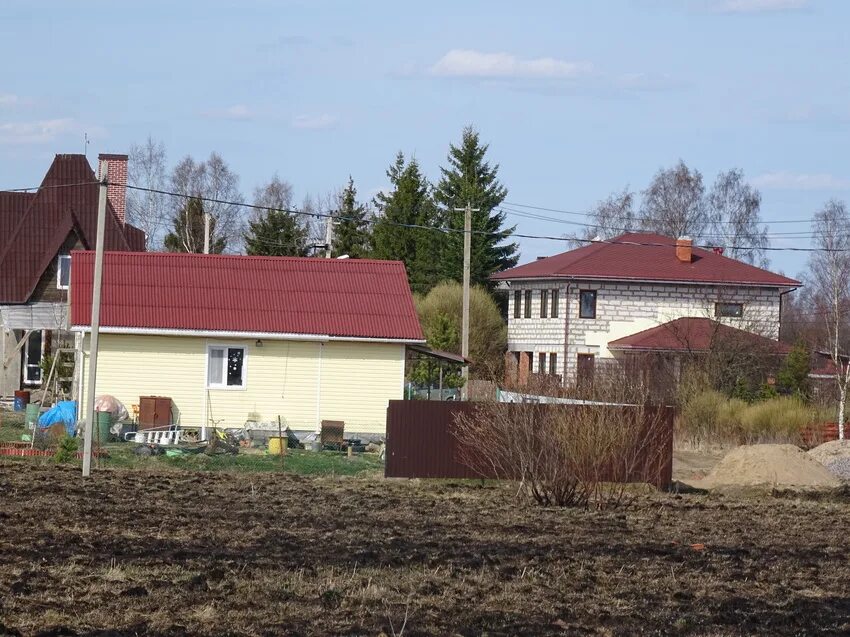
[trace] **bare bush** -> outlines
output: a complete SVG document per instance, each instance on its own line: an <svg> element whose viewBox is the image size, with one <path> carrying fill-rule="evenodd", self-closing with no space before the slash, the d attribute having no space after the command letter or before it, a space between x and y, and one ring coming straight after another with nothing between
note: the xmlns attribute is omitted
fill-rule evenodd
<svg viewBox="0 0 850 637"><path fill-rule="evenodd" d="M497 404L482 404L471 414L460 415L455 424L455 435L459 438L461 460L483 476L519 482L519 491L543 506L567 506L602 508L618 506L627 501L631 493L628 483L641 482L662 483L672 444L672 430L667 409L641 406L623 407L596 405Z"/></svg>

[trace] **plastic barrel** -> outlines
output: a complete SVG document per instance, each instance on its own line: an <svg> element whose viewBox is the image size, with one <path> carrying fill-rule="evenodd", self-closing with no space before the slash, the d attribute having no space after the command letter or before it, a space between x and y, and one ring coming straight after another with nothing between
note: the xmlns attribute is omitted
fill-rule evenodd
<svg viewBox="0 0 850 637"><path fill-rule="evenodd" d="M97 411L97 421L99 441L102 444L109 442L111 438L110 429L112 422L112 414L108 412ZM95 442L97 442L96 438Z"/></svg>
<svg viewBox="0 0 850 637"><path fill-rule="evenodd" d="M268 441L268 448L269 454L275 455L286 454L287 439L279 437L270 437Z"/></svg>
<svg viewBox="0 0 850 637"><path fill-rule="evenodd" d="M36 426L40 413L40 405L36 403L31 403L26 405L26 412L25 419L27 429L32 429Z"/></svg>
<svg viewBox="0 0 850 637"><path fill-rule="evenodd" d="M13 407L14 411L24 411L26 407L30 401L30 392L25 390L17 390L14 392Z"/></svg>

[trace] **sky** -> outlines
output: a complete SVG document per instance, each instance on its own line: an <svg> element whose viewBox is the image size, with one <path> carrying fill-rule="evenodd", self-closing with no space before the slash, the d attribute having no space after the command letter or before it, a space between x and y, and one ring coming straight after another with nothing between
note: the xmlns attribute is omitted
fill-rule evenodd
<svg viewBox="0 0 850 637"><path fill-rule="evenodd" d="M385 172L399 150L416 157L427 176L436 181L451 143L458 143L464 125L476 126L508 191L512 209L533 206L583 214L614 190L642 190L658 170L682 160L702 172L708 186L720 171L738 167L762 193L762 211L775 247L806 247L810 240L776 233L808 232L810 218L830 197L850 201L850 3L839 0L599 0L593 2L431 1L425 4L371 0L68 2L6 0L0 3L0 189L37 186L56 152L119 153L151 136L165 144L170 165L188 154L200 160L217 150L239 175L245 196L276 174L293 185L297 200L339 189L351 174L364 200L389 185ZM587 218L563 212L543 212L556 221L510 215L519 233L559 237L581 229L566 223ZM521 263L565 250L565 244L555 240L521 239ZM806 253L771 252L771 268L793 276L806 268Z"/></svg>

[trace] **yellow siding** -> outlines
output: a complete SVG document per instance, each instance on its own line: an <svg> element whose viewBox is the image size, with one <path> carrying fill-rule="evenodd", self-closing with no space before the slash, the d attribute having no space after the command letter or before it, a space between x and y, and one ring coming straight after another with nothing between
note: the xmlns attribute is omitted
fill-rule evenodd
<svg viewBox="0 0 850 637"><path fill-rule="evenodd" d="M223 340L189 337L101 334L97 394L113 394L129 408L144 395L171 396L175 405L175 414L183 426L216 425L226 427L241 427L251 414L258 414L260 422L275 422L279 414L285 424L296 430L314 430L321 419L344 420L347 432L384 434L387 400L403 398L404 346L399 344L342 342L263 341L263 347L257 347L254 340ZM206 389L206 351L209 344L246 346L246 389Z"/></svg>

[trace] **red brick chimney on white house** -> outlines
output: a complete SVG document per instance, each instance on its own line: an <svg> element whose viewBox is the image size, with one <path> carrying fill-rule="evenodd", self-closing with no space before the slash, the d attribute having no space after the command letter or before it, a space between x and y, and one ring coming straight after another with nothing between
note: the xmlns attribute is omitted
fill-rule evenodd
<svg viewBox="0 0 850 637"><path fill-rule="evenodd" d="M679 261L685 263L692 263L692 240L688 237L679 237L676 242L676 256Z"/></svg>
<svg viewBox="0 0 850 637"><path fill-rule="evenodd" d="M107 198L115 212L116 216L123 226L125 222L126 210L126 189L128 170L128 156L124 154L103 154L98 155L98 176L99 180L105 173L108 184L107 191Z"/></svg>

